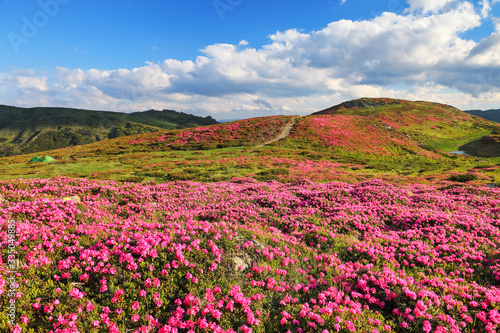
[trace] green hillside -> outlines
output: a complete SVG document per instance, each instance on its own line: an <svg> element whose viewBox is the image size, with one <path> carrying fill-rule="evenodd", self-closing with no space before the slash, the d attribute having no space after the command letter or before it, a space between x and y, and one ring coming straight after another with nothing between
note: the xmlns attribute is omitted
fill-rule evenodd
<svg viewBox="0 0 500 333"><path fill-rule="evenodd" d="M122 136L155 132L165 129L187 128L195 126L216 124L217 122L211 117L204 118L170 110L138 112L128 114L124 113L63 108L22 108L0 105L0 156L5 156L32 153L71 146L80 145Z"/></svg>
<svg viewBox="0 0 500 333"><path fill-rule="evenodd" d="M251 177L260 181L277 180L288 182L306 178L318 182L340 181L351 183L377 178L394 183L445 183L463 182L500 184L500 142L500 125L468 114L450 106L427 102L416 102L388 99L362 99L344 103L308 116L279 116L256 118L188 129L166 130L111 139L75 147L50 151L43 153L60 157L53 163L26 163L34 154L0 159L0 172L2 179L46 177L57 175L136 182L155 181L191 180L208 182L229 180L235 177ZM473 156L460 156L448 152L463 150Z"/></svg>

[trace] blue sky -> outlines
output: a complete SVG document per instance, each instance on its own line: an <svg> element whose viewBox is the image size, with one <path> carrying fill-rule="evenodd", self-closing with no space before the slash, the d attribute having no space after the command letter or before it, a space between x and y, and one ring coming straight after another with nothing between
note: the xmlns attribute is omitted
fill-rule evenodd
<svg viewBox="0 0 500 333"><path fill-rule="evenodd" d="M59 3L57 12L29 43L18 45L19 52L15 52L8 38L2 38L1 49L8 51L2 54L1 70L6 71L9 67L26 68L53 68L57 66L101 69L130 68L144 65L145 61L158 62L170 58L181 60L195 60L200 54L199 50L211 44L222 43L236 44L246 39L255 48L269 43L268 35L290 29L309 31L321 29L333 21L344 19L356 20L370 18L389 8L396 9L400 12L408 5L404 2L394 1L395 5L368 0L343 3L339 0L333 1L284 1L227 0L169 1L101 1L91 0L83 1L71 0L62 6L58 1L42 0L42 3ZM24 1L28 5L19 6L18 2L5 0L1 2L1 14L0 28L2 32L14 32L22 36L23 16L33 22L33 16L42 9L37 1Z"/></svg>
<svg viewBox="0 0 500 333"><path fill-rule="evenodd" d="M139 0L106 1L48 0L30 1L0 0L0 104L23 106L61 106L130 112L151 109L173 109L222 119L277 114L306 114L350 99L362 97L390 97L441 102L464 109L481 108L500 108L500 19L500 0L463 1L449 0L369 0L297 1L223 0L191 1Z"/></svg>

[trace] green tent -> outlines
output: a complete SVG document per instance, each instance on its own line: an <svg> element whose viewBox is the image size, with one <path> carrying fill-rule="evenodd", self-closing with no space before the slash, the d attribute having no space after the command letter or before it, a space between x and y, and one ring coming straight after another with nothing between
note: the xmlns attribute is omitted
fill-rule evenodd
<svg viewBox="0 0 500 333"><path fill-rule="evenodd" d="M42 162L43 160L43 159L37 156L33 157L29 162Z"/></svg>
<svg viewBox="0 0 500 333"><path fill-rule="evenodd" d="M56 160L52 157L47 155L42 159L42 162L51 162Z"/></svg>

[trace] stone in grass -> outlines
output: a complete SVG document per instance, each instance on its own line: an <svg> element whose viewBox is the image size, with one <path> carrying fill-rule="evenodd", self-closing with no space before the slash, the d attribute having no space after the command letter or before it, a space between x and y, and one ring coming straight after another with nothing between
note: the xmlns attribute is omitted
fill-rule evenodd
<svg viewBox="0 0 500 333"><path fill-rule="evenodd" d="M62 200L65 201L73 201L75 203L79 203L81 202L81 198L77 196L71 196L67 197L63 197Z"/></svg>
<svg viewBox="0 0 500 333"><path fill-rule="evenodd" d="M19 259L15 259L13 260L8 262L9 264L10 269L17 271L18 270L22 269L26 266L25 262Z"/></svg>
<svg viewBox="0 0 500 333"><path fill-rule="evenodd" d="M251 240L245 239L242 237L239 236L235 239L238 241L242 243L251 242L254 246L259 247L262 249L263 249L266 247L259 242L255 240Z"/></svg>
<svg viewBox="0 0 500 333"><path fill-rule="evenodd" d="M239 271L240 270L244 271L245 270L249 267L249 263L242 258L240 257L234 257L232 258L234 265L235 271Z"/></svg>

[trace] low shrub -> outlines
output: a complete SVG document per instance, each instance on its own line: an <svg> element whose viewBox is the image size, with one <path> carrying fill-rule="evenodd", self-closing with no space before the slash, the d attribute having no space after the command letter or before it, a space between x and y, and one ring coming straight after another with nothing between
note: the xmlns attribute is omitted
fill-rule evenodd
<svg viewBox="0 0 500 333"><path fill-rule="evenodd" d="M453 175L448 178L448 180L458 182L463 182L463 183L475 180L477 179L477 176L473 174L467 173L465 174L463 174Z"/></svg>

